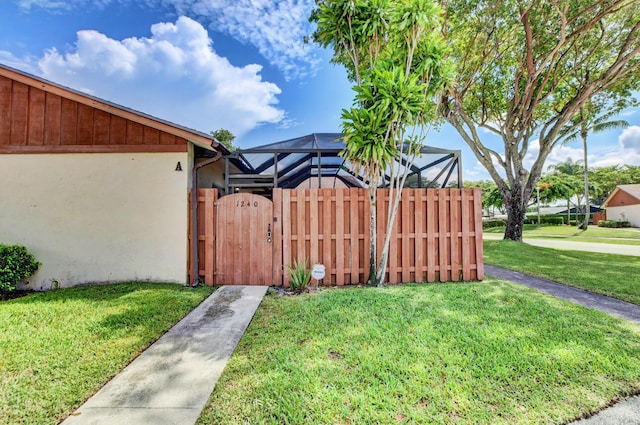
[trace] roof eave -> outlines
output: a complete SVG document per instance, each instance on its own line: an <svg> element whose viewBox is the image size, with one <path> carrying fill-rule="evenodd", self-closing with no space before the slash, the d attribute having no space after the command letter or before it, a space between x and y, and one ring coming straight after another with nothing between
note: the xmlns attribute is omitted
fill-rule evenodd
<svg viewBox="0 0 640 425"><path fill-rule="evenodd" d="M617 185L614 190L612 192L605 200L602 204L603 209L608 207L608 204L613 198L620 190L620 189Z"/></svg>
<svg viewBox="0 0 640 425"><path fill-rule="evenodd" d="M138 123L185 139L192 143L209 150L218 150L223 149L223 155L228 152L214 137L198 131L184 127L179 125L99 98L79 91L41 78L0 63L0 75L30 86L94 108Z"/></svg>

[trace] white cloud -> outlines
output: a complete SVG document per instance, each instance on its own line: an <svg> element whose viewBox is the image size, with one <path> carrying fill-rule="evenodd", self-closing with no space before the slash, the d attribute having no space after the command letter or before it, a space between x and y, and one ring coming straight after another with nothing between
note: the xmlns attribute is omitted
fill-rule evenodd
<svg viewBox="0 0 640 425"><path fill-rule="evenodd" d="M631 108L624 111L619 115L624 118L634 116L640 110Z"/></svg>
<svg viewBox="0 0 640 425"><path fill-rule="evenodd" d="M36 68L31 64L33 61L29 59L21 59L12 54L11 52L0 50L0 63L18 69L34 74L37 73Z"/></svg>
<svg viewBox="0 0 640 425"><path fill-rule="evenodd" d="M103 7L111 2L111 0L17 0L16 2L21 9L28 11L34 8L39 8L58 12L71 10L78 7L91 6Z"/></svg>
<svg viewBox="0 0 640 425"><path fill-rule="evenodd" d="M468 181L475 181L482 180L491 179L489 174L480 162L476 160L473 167L463 167L463 180Z"/></svg>
<svg viewBox="0 0 640 425"><path fill-rule="evenodd" d="M590 169L593 168L625 164L635 165L640 164L640 127L636 126L631 126L624 131L619 137L619 144L615 145L601 146L588 148L588 165ZM564 146L560 145L553 149L545 161L543 172L547 172L548 168L553 165L567 161L568 159L583 162L584 158L582 147L578 147ZM524 165L529 170L539 152L539 144L537 140L530 144L530 148L525 158Z"/></svg>
<svg viewBox="0 0 640 425"><path fill-rule="evenodd" d="M283 71L288 79L302 77L313 71L319 60L314 53L314 46L304 43L304 37L311 35L311 26L307 20L313 5L313 0L283 0L279 1L265 0L163 0L164 2L174 6L179 13L204 19L210 20L212 29L225 32L241 41L255 46L268 61Z"/></svg>
<svg viewBox="0 0 640 425"><path fill-rule="evenodd" d="M305 37L311 35L312 25L307 21L314 4L313 0L145 0L119 0L119 2L157 8L160 4L174 8L179 15L188 16L208 25L210 29L225 33L244 43L252 45L273 65L282 71L288 80L313 75L320 61L315 46L304 42ZM25 11L37 8L59 13L81 8L93 7L102 8L116 0L17 0L17 4Z"/></svg>
<svg viewBox="0 0 640 425"><path fill-rule="evenodd" d="M298 121L298 120L290 118L289 117L285 115L285 116L279 123L277 127L279 129L288 129L297 127L303 124Z"/></svg>
<svg viewBox="0 0 640 425"><path fill-rule="evenodd" d="M620 145L623 149L626 149L640 153L640 126L633 125L625 129L619 137L619 141Z"/></svg>
<svg viewBox="0 0 640 425"><path fill-rule="evenodd" d="M574 162L578 161L583 162L584 156L582 148L559 145L554 148L547 157L543 171L546 172L549 167L566 161L570 159ZM537 159L539 152L539 144L537 140L535 142L531 147L533 152L530 151L528 155L535 152L535 156ZM528 168L534 164L532 159L527 165Z"/></svg>
<svg viewBox="0 0 640 425"><path fill-rule="evenodd" d="M227 128L239 137L261 123L279 123L284 117L284 112L275 106L280 89L273 83L262 81L261 66L255 64L239 67L232 66L226 58L218 56L212 48L212 43L205 28L197 22L187 17L181 17L174 23L159 23L152 26L150 38L129 38L122 40L114 40L96 31L79 31L74 48L68 53L60 53L55 48L47 51L38 64L41 74L46 78L61 84L87 91L97 96L179 124L206 132L216 128Z"/></svg>
<svg viewBox="0 0 640 425"><path fill-rule="evenodd" d="M601 167L625 164L634 165L640 165L640 126L634 125L625 129L618 137L618 144L602 150L595 156L589 155L590 166L597 167Z"/></svg>

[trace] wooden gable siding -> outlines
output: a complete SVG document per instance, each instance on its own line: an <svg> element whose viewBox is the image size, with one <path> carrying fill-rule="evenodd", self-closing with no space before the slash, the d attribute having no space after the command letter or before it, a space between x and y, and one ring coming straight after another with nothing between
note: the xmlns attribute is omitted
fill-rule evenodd
<svg viewBox="0 0 640 425"><path fill-rule="evenodd" d="M187 152L187 139L142 124L134 121L23 83L0 75L0 153L42 153L65 152Z"/></svg>
<svg viewBox="0 0 640 425"><path fill-rule="evenodd" d="M618 189L614 195L607 203L606 207L616 207L640 204L640 200L639 200L630 194L622 190Z"/></svg>

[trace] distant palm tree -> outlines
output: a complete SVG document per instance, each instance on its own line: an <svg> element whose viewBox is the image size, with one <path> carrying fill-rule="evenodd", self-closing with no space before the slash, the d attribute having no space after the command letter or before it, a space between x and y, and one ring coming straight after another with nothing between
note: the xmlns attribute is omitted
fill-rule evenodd
<svg viewBox="0 0 640 425"><path fill-rule="evenodd" d="M574 161L570 158L567 158L566 161L548 166L548 170L552 171L557 174L562 174L572 176L576 176L582 174L584 168L582 165L580 160Z"/></svg>
<svg viewBox="0 0 640 425"><path fill-rule="evenodd" d="M577 200L576 207L580 205L581 180L584 169L580 161L573 161L570 157L564 162L549 166L547 170L552 170L553 174L543 177L539 182L546 183L551 183L552 191L545 190L545 197L551 196L557 199L561 197L567 200L567 224L571 219L571 197L576 196Z"/></svg>
<svg viewBox="0 0 640 425"><path fill-rule="evenodd" d="M592 102L589 102L583 106L561 133L560 137L562 145L566 145L575 141L580 137L583 141L584 181L584 185L585 215L584 220L579 227L585 231L588 227L590 213L589 190L588 168L587 155L587 139L589 132L600 133L616 129L622 129L628 127L628 122L623 120L612 120L621 110L617 104L611 104L605 107Z"/></svg>

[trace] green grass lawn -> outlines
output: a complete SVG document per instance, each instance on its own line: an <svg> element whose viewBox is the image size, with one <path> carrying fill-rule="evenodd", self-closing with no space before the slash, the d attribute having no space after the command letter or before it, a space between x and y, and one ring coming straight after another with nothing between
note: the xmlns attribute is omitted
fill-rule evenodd
<svg viewBox="0 0 640 425"><path fill-rule="evenodd" d="M153 341L157 339L212 292L211 288L186 289L174 284L131 283L66 289L34 294L13 300L0 302L0 424L53 424L58 422L95 392Z"/></svg>
<svg viewBox="0 0 640 425"><path fill-rule="evenodd" d="M497 240L484 240L484 255L485 263L533 275L606 295L640 305L640 284L638 280L640 273L640 257L552 249L532 246L527 244L509 241Z"/></svg>
<svg viewBox="0 0 640 425"><path fill-rule="evenodd" d="M322 291L297 297L266 297L216 387L198 423L203 424L538 424L561 424L603 407L612 401L640 391L640 328L611 316L550 297L525 287L490 278L481 283L413 285L378 288L354 288Z"/></svg>
<svg viewBox="0 0 640 425"><path fill-rule="evenodd" d="M585 242L594 242L624 244L636 245L640 245L640 229L626 229L604 228L595 226L591 226L585 231L573 226L544 225L539 228L533 224L525 224L523 230L523 236L526 238L532 237L570 239ZM483 230L483 232L489 234L504 234L505 226L493 228Z"/></svg>

